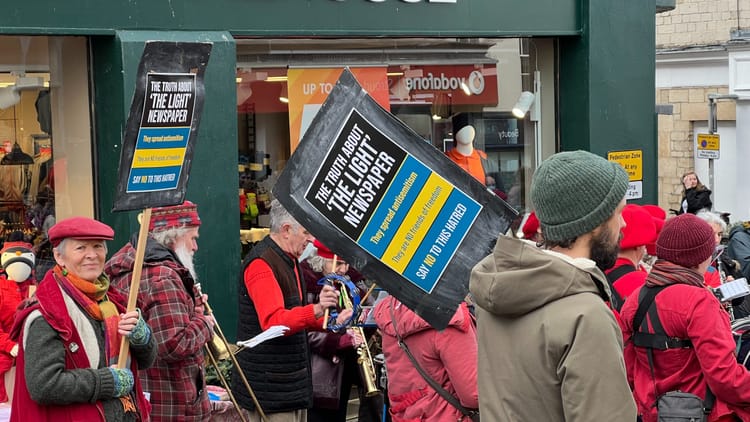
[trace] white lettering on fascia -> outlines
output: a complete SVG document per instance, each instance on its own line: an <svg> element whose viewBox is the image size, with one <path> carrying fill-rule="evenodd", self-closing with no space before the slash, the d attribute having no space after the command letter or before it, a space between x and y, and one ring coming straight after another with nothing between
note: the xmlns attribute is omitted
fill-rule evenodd
<svg viewBox="0 0 750 422"><path fill-rule="evenodd" d="M425 0L428 3L435 3L452 4L456 4L458 0ZM423 0L401 0L402 2L409 3L419 3L423 1ZM368 0L369 2L378 3L382 3L386 1L387 0ZM340 2L346 0L335 0Z"/></svg>

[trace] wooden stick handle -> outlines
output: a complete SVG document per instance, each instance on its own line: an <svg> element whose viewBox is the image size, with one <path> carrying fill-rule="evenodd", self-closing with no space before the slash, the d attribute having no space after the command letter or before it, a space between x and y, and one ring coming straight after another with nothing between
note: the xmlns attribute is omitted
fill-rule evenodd
<svg viewBox="0 0 750 422"><path fill-rule="evenodd" d="M136 309L136 306L145 251L146 242L148 237L148 231L152 209L147 207L143 212L141 218L135 259L128 298L127 309L128 312ZM117 364L117 368L125 368L129 352L129 342L127 337L123 336L121 342L119 355Z"/></svg>

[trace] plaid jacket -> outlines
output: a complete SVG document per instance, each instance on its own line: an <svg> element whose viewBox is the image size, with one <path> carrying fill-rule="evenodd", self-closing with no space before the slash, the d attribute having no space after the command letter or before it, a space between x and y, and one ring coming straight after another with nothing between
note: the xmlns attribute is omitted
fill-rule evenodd
<svg viewBox="0 0 750 422"><path fill-rule="evenodd" d="M194 280L187 269L182 265L169 249L149 238L147 243L137 303L145 320L149 323L158 346L158 356L152 367L139 373L142 378L145 391L149 392L152 406L151 418L152 422L205 421L210 420L210 404L205 386L204 358L203 347L213 336L205 317L194 312L195 302ZM127 296L131 280L135 254L135 240L131 240L107 262L105 269L111 280L111 287Z"/></svg>

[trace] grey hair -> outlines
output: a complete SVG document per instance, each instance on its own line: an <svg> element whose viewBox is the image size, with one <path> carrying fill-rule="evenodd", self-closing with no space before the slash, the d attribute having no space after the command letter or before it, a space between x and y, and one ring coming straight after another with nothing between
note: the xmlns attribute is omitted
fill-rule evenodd
<svg viewBox="0 0 750 422"><path fill-rule="evenodd" d="M271 203L271 208L269 213L270 219L270 233L279 233L281 228L285 224L289 224L295 227L300 226L299 222L289 213L277 199L274 199Z"/></svg>
<svg viewBox="0 0 750 422"><path fill-rule="evenodd" d="M65 246L70 238L65 238L61 240L61 242L53 249L61 256L65 256L64 254ZM107 242L104 240L102 240L103 244L104 244L105 254L108 252L107 246Z"/></svg>
<svg viewBox="0 0 750 422"><path fill-rule="evenodd" d="M151 237L159 243L164 246L171 249L174 244L176 239L184 235L191 227L184 226L180 227L174 227L159 231L151 232Z"/></svg>
<svg viewBox="0 0 750 422"><path fill-rule="evenodd" d="M318 273L324 273L324 267L328 260L316 254L314 254L307 259L307 261L310 266L312 270Z"/></svg>
<svg viewBox="0 0 750 422"><path fill-rule="evenodd" d="M717 213L705 210L701 210L695 215L710 224L715 224L720 226L722 232L726 231L727 225L725 221Z"/></svg>

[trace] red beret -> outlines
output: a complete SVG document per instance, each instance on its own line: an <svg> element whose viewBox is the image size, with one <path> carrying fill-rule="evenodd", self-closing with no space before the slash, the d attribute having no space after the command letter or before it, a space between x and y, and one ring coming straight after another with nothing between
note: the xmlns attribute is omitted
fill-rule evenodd
<svg viewBox="0 0 750 422"><path fill-rule="evenodd" d="M532 211L527 218L525 223L522 228L522 231L524 235L524 239L531 239L537 234L539 226L539 221L536 216L535 212Z"/></svg>
<svg viewBox="0 0 750 422"><path fill-rule="evenodd" d="M642 206L648 213L652 215L654 223L656 227L657 237L665 223L666 217L666 211L662 208L656 205L648 204ZM656 255L656 248L655 241L646 245L648 254L654 256Z"/></svg>
<svg viewBox="0 0 750 422"><path fill-rule="evenodd" d="M328 259L333 259L334 257L334 253L328 248L319 241L316 238L313 243L313 244L317 249L317 255L323 258Z"/></svg>
<svg viewBox="0 0 750 422"><path fill-rule="evenodd" d="M149 231L160 231L172 228L195 226L200 226L201 222L197 210L197 205L190 201L186 201L181 204L172 206L153 208L149 227Z"/></svg>
<svg viewBox="0 0 750 422"><path fill-rule="evenodd" d="M644 246L655 242L657 235L656 228L651 215L639 205L633 204L627 204L623 210L622 215L626 225L622 230L623 236L620 243L620 249L626 249L635 248L640 246Z"/></svg>
<svg viewBox="0 0 750 422"><path fill-rule="evenodd" d="M84 240L112 240L114 236L114 230L109 226L96 220L86 217L71 217L58 222L49 229L48 234L49 240L55 248L63 239L70 238Z"/></svg>

